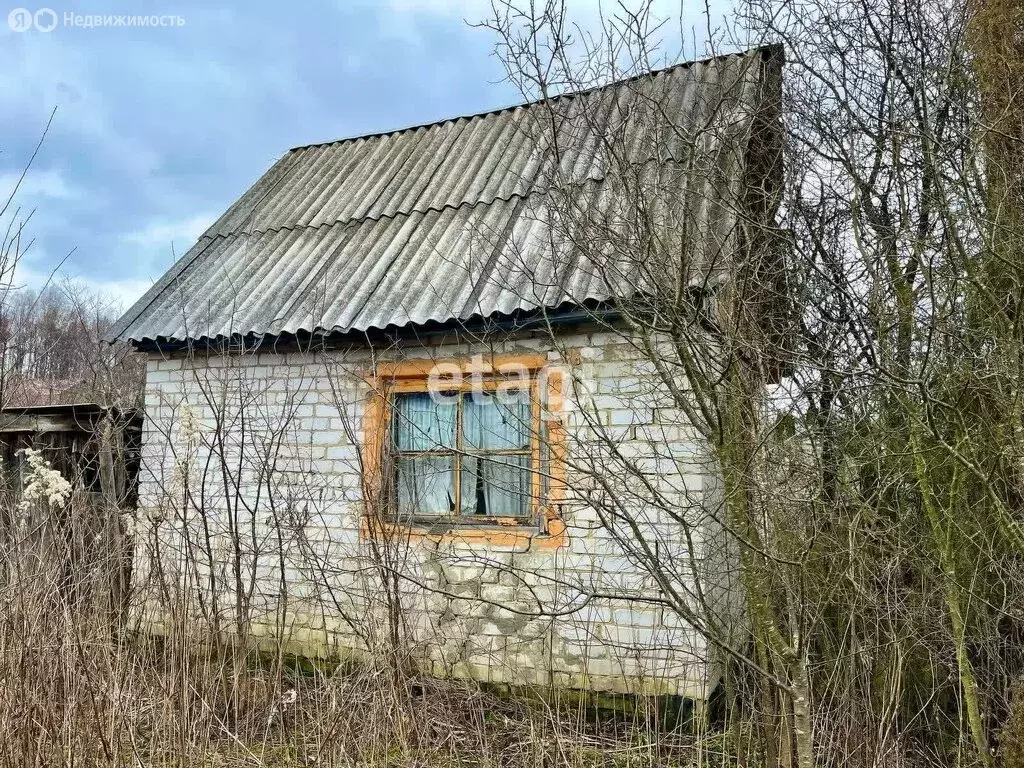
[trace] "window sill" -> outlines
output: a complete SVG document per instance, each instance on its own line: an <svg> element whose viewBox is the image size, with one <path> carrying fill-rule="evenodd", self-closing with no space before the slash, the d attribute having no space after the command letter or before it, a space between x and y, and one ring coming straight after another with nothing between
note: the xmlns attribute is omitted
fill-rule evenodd
<svg viewBox="0 0 1024 768"><path fill-rule="evenodd" d="M422 523L402 524L364 519L361 532L364 538L398 541L426 541L437 544L461 543L520 549L557 549L568 544L568 533L564 522L557 518L548 519L544 527L511 519L507 522L492 522L476 524L442 523Z"/></svg>

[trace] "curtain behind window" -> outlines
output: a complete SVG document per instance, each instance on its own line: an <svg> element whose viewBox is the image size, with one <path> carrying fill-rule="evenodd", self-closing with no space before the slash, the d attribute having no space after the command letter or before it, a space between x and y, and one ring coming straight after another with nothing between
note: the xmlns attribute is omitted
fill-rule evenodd
<svg viewBox="0 0 1024 768"><path fill-rule="evenodd" d="M524 516L528 514L530 489L529 455L488 455L488 451L528 450L530 446L530 405L525 396L500 397L496 395L476 393L465 397L463 408L463 446L468 455L463 457L461 506L463 514L481 513L491 516Z"/></svg>
<svg viewBox="0 0 1024 768"><path fill-rule="evenodd" d="M421 456L399 456L396 460L398 508L400 514L416 516L444 516L450 514L454 507L455 488L454 455L425 455ZM435 402L428 393L414 393L396 398L393 430L396 448L401 452L454 450L457 418L457 406L455 402Z"/></svg>

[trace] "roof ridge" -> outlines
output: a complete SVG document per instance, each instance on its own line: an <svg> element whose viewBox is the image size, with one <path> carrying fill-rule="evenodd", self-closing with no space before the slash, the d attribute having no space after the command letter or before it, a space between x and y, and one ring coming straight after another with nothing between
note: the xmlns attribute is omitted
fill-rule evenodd
<svg viewBox="0 0 1024 768"><path fill-rule="evenodd" d="M349 136L326 141L309 143L292 147L285 152L284 156L308 149L324 147L352 142L362 139L372 139L401 134L461 120L472 120L539 105L547 101L555 102L577 98L605 89L627 84L649 77L655 77L679 69L702 65L731 58L770 53L777 48L779 44L765 44L748 49L681 62L665 67L641 73L600 85L550 97L515 103L474 113L455 115L426 122L398 128Z"/></svg>

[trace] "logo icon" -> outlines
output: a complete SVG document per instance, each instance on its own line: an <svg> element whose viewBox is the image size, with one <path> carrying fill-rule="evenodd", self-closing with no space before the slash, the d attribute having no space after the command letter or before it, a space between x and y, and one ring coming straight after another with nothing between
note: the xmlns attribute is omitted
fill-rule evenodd
<svg viewBox="0 0 1024 768"><path fill-rule="evenodd" d="M16 8L8 14L8 24L13 31L20 32L24 32L31 28L33 23L33 14L28 9L22 8Z"/></svg>
<svg viewBox="0 0 1024 768"><path fill-rule="evenodd" d="M50 32L57 26L58 20L56 12L49 8L44 7L36 11L34 15L34 22L36 29L42 32Z"/></svg>

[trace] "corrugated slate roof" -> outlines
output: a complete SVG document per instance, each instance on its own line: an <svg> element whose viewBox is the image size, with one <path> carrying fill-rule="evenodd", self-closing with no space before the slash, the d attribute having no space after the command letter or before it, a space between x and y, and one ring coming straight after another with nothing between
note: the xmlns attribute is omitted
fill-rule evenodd
<svg viewBox="0 0 1024 768"><path fill-rule="evenodd" d="M112 336L135 342L221 338L235 335L365 330L460 319L623 297L643 286L635 265L616 263L614 248L583 252L572 232L552 222L548 204L554 195L610 222L622 217L616 192L629 179L611 165L602 143L610 137L626 149L628 163L664 187L664 223L695 228L713 242L726 239L735 219L717 203L712 173L694 168L693 140L713 141L712 124L743 140L764 95L764 80L769 48L674 67L588 92L402 130L293 149L273 165L116 324ZM742 181L745 152L725 152L714 161L733 187Z"/></svg>

